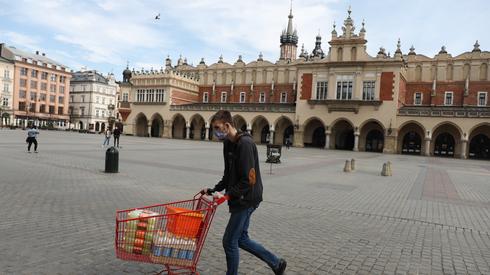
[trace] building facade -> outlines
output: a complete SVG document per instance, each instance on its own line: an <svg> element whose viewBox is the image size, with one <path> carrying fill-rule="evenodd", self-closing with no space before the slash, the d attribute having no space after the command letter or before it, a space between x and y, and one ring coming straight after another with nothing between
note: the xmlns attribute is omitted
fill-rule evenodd
<svg viewBox="0 0 490 275"><path fill-rule="evenodd" d="M101 132L114 122L116 111L116 104L118 89L118 85L115 80L114 75L110 74L106 77L94 70L73 72L70 84L70 96L69 100L70 104L70 120L74 128L80 130L85 130L93 132Z"/></svg>
<svg viewBox="0 0 490 275"><path fill-rule="evenodd" d="M3 127L12 125L13 117L13 87L14 63L7 59L0 56L0 127Z"/></svg>
<svg viewBox="0 0 490 275"><path fill-rule="evenodd" d="M8 47L2 44L2 49L1 56L14 62L13 83L13 124L16 126L26 126L29 121L38 126L63 127L68 126L68 100L69 86L71 75L67 67L53 60L46 57L44 53L37 52L33 54L12 47Z"/></svg>
<svg viewBox="0 0 490 275"><path fill-rule="evenodd" d="M288 18L288 27L280 35L281 49L279 59L274 63L264 60L261 54L256 61L245 63L240 57L232 64L226 62L220 57L217 62L208 66L203 60L196 66L191 66L181 57L174 68L168 57L160 73L144 71L134 72L126 78L127 110L131 115L124 117L125 133L141 135L136 129L140 127L152 128L153 120L139 118L158 117L160 122L167 126L161 134L151 135L178 138L213 139L209 123L216 110L227 109L232 112L237 127L251 133L257 143L283 144L286 139L292 139L294 145L330 149L490 159L490 110L488 99L490 73L488 69L490 52L481 50L477 41L472 50L453 57L442 47L441 51L433 57L417 54L412 46L409 53L403 54L399 39L393 56L381 47L376 56L370 56L366 51L366 29L363 21L358 32L349 10L338 34L334 23L327 52L322 50L322 37L317 35L311 55L302 47L300 54L296 57L298 34L292 30L292 10ZM198 88L188 90L190 100L170 102L164 105L158 104L148 108L135 104L135 99L142 88L150 83L154 89L162 88L163 79L171 83L175 75L188 77L190 86Z"/></svg>

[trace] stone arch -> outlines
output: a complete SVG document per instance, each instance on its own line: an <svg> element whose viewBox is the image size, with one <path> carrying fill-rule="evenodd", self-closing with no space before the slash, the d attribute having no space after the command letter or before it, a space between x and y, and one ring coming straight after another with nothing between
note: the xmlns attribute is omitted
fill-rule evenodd
<svg viewBox="0 0 490 275"><path fill-rule="evenodd" d="M360 131L359 138L359 151L376 152L383 152L384 147L384 143L385 129L382 123L375 119L370 119L363 122L359 127Z"/></svg>
<svg viewBox="0 0 490 275"><path fill-rule="evenodd" d="M172 119L172 138L179 139L185 139L186 137L186 121L184 117L184 116L179 113L177 114L175 114Z"/></svg>
<svg viewBox="0 0 490 275"><path fill-rule="evenodd" d="M151 119L151 131L150 136L153 137L162 137L164 132L164 122L163 117L158 113L154 113Z"/></svg>
<svg viewBox="0 0 490 275"><path fill-rule="evenodd" d="M469 158L490 160L490 123L485 122L480 124L476 125L471 129L468 141L469 142L468 151L469 151L468 156Z"/></svg>
<svg viewBox="0 0 490 275"><path fill-rule="evenodd" d="M355 131L353 123L349 120L345 118L339 118L332 122L330 129L331 129L331 136L330 141L329 148L332 148L342 150L353 150L354 146L355 139L354 132Z"/></svg>
<svg viewBox="0 0 490 275"><path fill-rule="evenodd" d="M461 155L461 142L462 132L460 127L455 124L451 122L446 121L438 124L433 128L432 134L432 138L431 151L434 156L453 157Z"/></svg>
<svg viewBox="0 0 490 275"><path fill-rule="evenodd" d="M200 114L196 114L191 117L190 122L190 131L189 135L190 139L199 140L203 140L205 139L206 129L206 124L204 119Z"/></svg>
<svg viewBox="0 0 490 275"><path fill-rule="evenodd" d="M274 144L286 145L286 140L289 140L292 145L294 141L294 130L292 120L285 116L280 116L274 123Z"/></svg>
<svg viewBox="0 0 490 275"><path fill-rule="evenodd" d="M326 140L325 130L325 126L324 122L320 119L316 117L312 117L305 121L304 126L303 141L305 147L311 147L324 148Z"/></svg>
<svg viewBox="0 0 490 275"><path fill-rule="evenodd" d="M422 155L425 151L425 144L424 140L426 135L426 131L423 125L416 121L409 121L404 123L400 126L398 130L397 144L397 152L403 154Z"/></svg>
<svg viewBox="0 0 490 275"><path fill-rule="evenodd" d="M83 130L84 130L84 123L81 121L79 121L78 124L78 129Z"/></svg>
<svg viewBox="0 0 490 275"><path fill-rule="evenodd" d="M252 133L251 133L255 142L260 143L268 143L270 138L269 125L270 125L268 121L264 116L260 115L259 115L252 120Z"/></svg>
<svg viewBox="0 0 490 275"><path fill-rule="evenodd" d="M241 132L246 132L247 130L247 123L245 119L240 115L236 114L238 115L233 116L233 121L236 128L237 129L243 131Z"/></svg>
<svg viewBox="0 0 490 275"><path fill-rule="evenodd" d="M147 137L149 133L148 132L148 121L147 116L142 113L140 113L136 116L135 121L135 127L136 131L135 135L138 136L143 137Z"/></svg>

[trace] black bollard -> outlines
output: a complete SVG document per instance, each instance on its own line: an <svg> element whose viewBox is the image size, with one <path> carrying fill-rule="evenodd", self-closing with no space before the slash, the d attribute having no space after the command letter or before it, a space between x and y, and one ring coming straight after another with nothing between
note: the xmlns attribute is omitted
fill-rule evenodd
<svg viewBox="0 0 490 275"><path fill-rule="evenodd" d="M106 150L105 168L105 172L108 173L118 173L118 158L119 154L117 149L116 148L112 146Z"/></svg>

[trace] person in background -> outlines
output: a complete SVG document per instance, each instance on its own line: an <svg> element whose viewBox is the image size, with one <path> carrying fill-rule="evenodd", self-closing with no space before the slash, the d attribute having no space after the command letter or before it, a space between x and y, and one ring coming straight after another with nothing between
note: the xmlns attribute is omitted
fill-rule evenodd
<svg viewBox="0 0 490 275"><path fill-rule="evenodd" d="M107 128L104 133L105 138L104 141L103 145L101 146L105 146L105 145L109 146L110 144L110 140L112 133L110 129L108 128Z"/></svg>
<svg viewBox="0 0 490 275"><path fill-rule="evenodd" d="M262 200L263 189L260 171L260 165L258 157L257 148L250 134L239 132L235 127L230 112L225 110L220 110L214 116L211 123L213 128L213 132L218 139L223 142L223 152L225 168L223 177L219 183L213 188L206 188L201 191L202 194L213 194L214 197L219 199L225 196L228 200L229 210L231 214L222 240L227 262L227 275L238 275L239 257L239 248L248 252L265 262L273 271L277 275L283 275L287 264L285 260L278 257L264 247L259 243L249 238L248 230L252 213L256 210ZM225 195L220 194L220 191L225 190Z"/></svg>
<svg viewBox="0 0 490 275"><path fill-rule="evenodd" d="M31 152L30 150L32 145L34 142L34 152L37 153L39 152L37 150L38 146L37 137L39 133L36 126L32 125L29 125L27 129L27 137L26 141L28 144L28 148L27 146L28 152L28 153L32 153Z"/></svg>
<svg viewBox="0 0 490 275"><path fill-rule="evenodd" d="M121 134L121 130L116 126L113 132L114 142L114 146L119 148L119 139Z"/></svg>

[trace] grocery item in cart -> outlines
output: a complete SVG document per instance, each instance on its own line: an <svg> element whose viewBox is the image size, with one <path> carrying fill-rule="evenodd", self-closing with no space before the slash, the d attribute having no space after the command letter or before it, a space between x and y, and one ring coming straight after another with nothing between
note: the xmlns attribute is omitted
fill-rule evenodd
<svg viewBox="0 0 490 275"><path fill-rule="evenodd" d="M151 258L155 263L169 264L173 264L187 266L192 264L193 257L197 248L195 239L182 238L170 232L166 231L159 231L155 236L153 242Z"/></svg>
<svg viewBox="0 0 490 275"><path fill-rule="evenodd" d="M157 216L158 213L146 210L138 209L128 212L128 219L134 219L138 218L137 220L133 220L125 222L124 237L124 248L126 252L136 254L149 255L151 252L151 248L153 237L153 232L155 231L156 223L156 218L150 218L153 216Z"/></svg>

